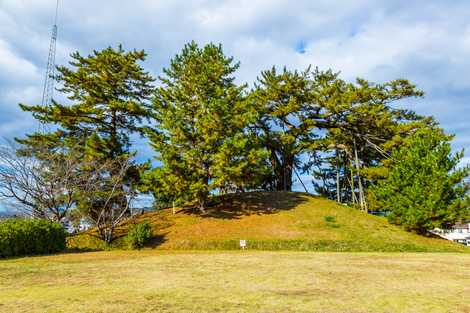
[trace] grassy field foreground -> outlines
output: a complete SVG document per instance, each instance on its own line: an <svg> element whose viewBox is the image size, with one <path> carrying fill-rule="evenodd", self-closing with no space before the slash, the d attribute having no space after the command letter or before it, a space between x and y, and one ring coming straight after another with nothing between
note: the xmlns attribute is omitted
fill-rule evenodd
<svg viewBox="0 0 470 313"><path fill-rule="evenodd" d="M264 252L245 251L241 252L170 252L146 250L141 252L113 251L0 260L0 312L470 312L470 255L445 253L440 254L354 253Z"/></svg>

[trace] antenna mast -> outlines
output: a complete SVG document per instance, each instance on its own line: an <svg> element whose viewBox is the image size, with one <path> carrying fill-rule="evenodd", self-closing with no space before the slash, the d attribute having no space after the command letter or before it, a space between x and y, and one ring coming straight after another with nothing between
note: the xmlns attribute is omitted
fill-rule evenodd
<svg viewBox="0 0 470 313"><path fill-rule="evenodd" d="M56 51L57 31L57 22L58 12L59 0L56 0L55 16L54 20L54 24L52 28L52 34L50 44L47 64L46 69L46 74L44 83L42 99L41 104L44 107L49 107L52 102L54 87L55 60Z"/></svg>

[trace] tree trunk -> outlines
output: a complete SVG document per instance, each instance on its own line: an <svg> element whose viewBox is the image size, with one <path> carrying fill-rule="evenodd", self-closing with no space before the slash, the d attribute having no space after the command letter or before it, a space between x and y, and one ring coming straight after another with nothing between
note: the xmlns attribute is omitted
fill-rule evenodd
<svg viewBox="0 0 470 313"><path fill-rule="evenodd" d="M337 202L340 203L341 203L340 184L340 180L339 157L338 149L336 149L336 186Z"/></svg>
<svg viewBox="0 0 470 313"><path fill-rule="evenodd" d="M105 229L105 241L108 245L109 244L112 242L113 238L113 229L111 228L109 229Z"/></svg>
<svg viewBox="0 0 470 313"><path fill-rule="evenodd" d="M354 173L351 159L349 159L350 177L351 195L351 200L353 204L353 205L357 203L357 200L355 190L354 177Z"/></svg>
<svg viewBox="0 0 470 313"><path fill-rule="evenodd" d="M106 225L100 225L102 226L98 226L98 232L100 236L100 237L106 244L110 244L112 242L113 236L113 229L108 228Z"/></svg>
<svg viewBox="0 0 470 313"><path fill-rule="evenodd" d="M282 163L280 165L276 174L277 178L277 182L276 189L278 191L291 191L292 189L293 166L294 160L292 156L288 156L288 157L284 159Z"/></svg>
<svg viewBox="0 0 470 313"><path fill-rule="evenodd" d="M360 172L360 166L358 156L355 139L353 139L354 148L355 160L356 171L358 179L359 194L359 198L361 210L366 211L367 211L367 208L364 197L364 192L361 179Z"/></svg>
<svg viewBox="0 0 470 313"><path fill-rule="evenodd" d="M205 207L205 203L204 199L198 199L198 207L201 213L204 214L206 213Z"/></svg>

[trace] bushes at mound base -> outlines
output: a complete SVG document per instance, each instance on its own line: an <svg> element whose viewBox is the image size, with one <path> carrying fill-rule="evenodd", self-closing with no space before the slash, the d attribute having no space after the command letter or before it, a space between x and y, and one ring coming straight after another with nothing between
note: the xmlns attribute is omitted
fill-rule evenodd
<svg viewBox="0 0 470 313"><path fill-rule="evenodd" d="M151 238L153 234L152 227L148 221L144 221L144 222L131 226L126 236L126 241L130 249L139 249L143 248L144 244Z"/></svg>
<svg viewBox="0 0 470 313"><path fill-rule="evenodd" d="M45 254L57 252L65 250L66 246L66 233L59 223L44 220L24 219L8 219L0 223L0 257L7 257L29 255Z"/></svg>

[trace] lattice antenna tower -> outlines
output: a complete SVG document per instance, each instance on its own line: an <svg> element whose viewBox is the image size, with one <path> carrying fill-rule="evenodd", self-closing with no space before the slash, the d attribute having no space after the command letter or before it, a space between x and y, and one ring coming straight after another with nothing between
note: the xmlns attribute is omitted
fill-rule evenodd
<svg viewBox="0 0 470 313"><path fill-rule="evenodd" d="M57 31L57 22L58 14L59 0L56 0L54 23L52 29L52 34L50 44L47 64L46 69L46 74L44 83L42 99L41 104L43 107L47 107L51 106L54 89L55 60L56 51ZM46 126L42 123L40 125L40 131L44 131Z"/></svg>

